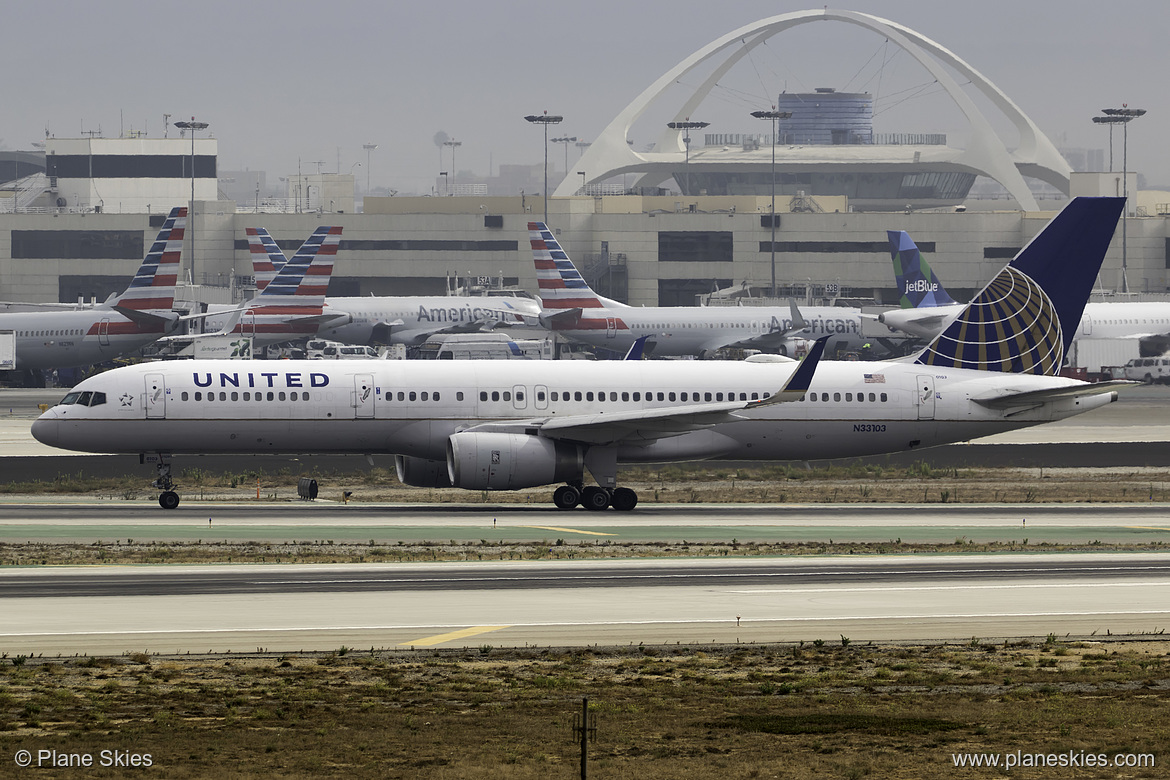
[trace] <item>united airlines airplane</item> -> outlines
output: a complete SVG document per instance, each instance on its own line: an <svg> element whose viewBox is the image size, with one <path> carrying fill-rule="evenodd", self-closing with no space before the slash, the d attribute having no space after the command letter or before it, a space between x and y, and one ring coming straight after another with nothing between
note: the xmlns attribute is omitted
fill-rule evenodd
<svg viewBox="0 0 1170 780"><path fill-rule="evenodd" d="M16 332L16 367L19 371L84 366L105 361L148 345L179 328L179 315L172 310L187 215L185 206L172 209L127 289L120 295L101 305L88 308L0 313L0 330L11 330Z"/></svg>
<svg viewBox="0 0 1170 780"><path fill-rule="evenodd" d="M964 304L955 302L946 291L910 236L904 231L887 231L897 284L901 292L900 308L881 313L876 318L887 326L924 339L930 339L937 335L945 325L965 308ZM1084 338L1101 339L1158 339L1164 341L1170 336L1170 302L1099 301L1086 303L1078 325L1073 332L1074 341Z"/></svg>
<svg viewBox="0 0 1170 780"><path fill-rule="evenodd" d="M409 485L505 491L563 482L552 495L557 508L634 509L637 493L617 484L620 464L725 459L761 461L842 458L912 450L980 437L1070 417L1116 401L1118 383L1091 384L1057 375L1120 214L1122 198L1074 199L914 361L818 362L824 338L800 364L763 355L718 365L691 361L335 361L285 361L269 366L228 361L163 362L121 368L87 379L33 423L32 435L46 445L81 451L135 453L157 459L160 504L170 509L180 502L170 473L171 455L213 453L393 453L400 480ZM598 484L585 486L586 471Z"/></svg>
<svg viewBox="0 0 1170 780"><path fill-rule="evenodd" d="M861 313L857 308L835 307L730 307L634 307L600 296L589 287L552 233L543 222L530 222L528 227L543 310L542 320L546 327L573 340L624 353L638 337L649 336L645 351L652 356L709 356L721 348L753 349L785 355L795 354L798 343L830 336L829 355L859 349L864 341L861 335Z"/></svg>
<svg viewBox="0 0 1170 780"><path fill-rule="evenodd" d="M329 297L325 299L322 319L314 336L354 344L376 346L400 343L409 346L419 346L433 335L482 331L505 327L542 329L539 321L540 307L536 302L522 298L504 298L485 296L367 296L363 297ZM284 266L285 256L265 228L248 228L249 247L258 289L263 290L268 281Z"/></svg>

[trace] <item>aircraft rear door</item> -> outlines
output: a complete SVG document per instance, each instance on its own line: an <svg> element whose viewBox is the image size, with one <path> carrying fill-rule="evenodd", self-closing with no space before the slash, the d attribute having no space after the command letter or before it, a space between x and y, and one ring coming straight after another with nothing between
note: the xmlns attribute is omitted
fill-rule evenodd
<svg viewBox="0 0 1170 780"><path fill-rule="evenodd" d="M354 397L355 418L372 418L374 414L374 407L375 395L372 374L359 374L354 377Z"/></svg>
<svg viewBox="0 0 1170 780"><path fill-rule="evenodd" d="M166 391L164 375L160 373L145 374L145 400L146 418L151 419L165 419Z"/></svg>
<svg viewBox="0 0 1170 780"><path fill-rule="evenodd" d="M606 337L610 339L615 338L617 329L615 317L606 317Z"/></svg>
<svg viewBox="0 0 1170 780"><path fill-rule="evenodd" d="M923 420L927 420L934 419L935 411L935 389L933 376L927 375L919 375L917 378L917 396L916 403L918 407L918 419Z"/></svg>
<svg viewBox="0 0 1170 780"><path fill-rule="evenodd" d="M109 318L102 318L98 324L99 346L110 346L109 331L110 322Z"/></svg>

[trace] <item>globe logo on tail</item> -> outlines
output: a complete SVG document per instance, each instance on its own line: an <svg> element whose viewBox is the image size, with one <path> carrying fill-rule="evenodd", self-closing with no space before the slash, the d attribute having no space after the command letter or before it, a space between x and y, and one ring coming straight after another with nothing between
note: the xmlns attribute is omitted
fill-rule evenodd
<svg viewBox="0 0 1170 780"><path fill-rule="evenodd" d="M1063 341L1060 322L1053 302L1033 279L1009 265L996 277L921 355L916 362L933 366L1057 376L1063 363Z"/></svg>

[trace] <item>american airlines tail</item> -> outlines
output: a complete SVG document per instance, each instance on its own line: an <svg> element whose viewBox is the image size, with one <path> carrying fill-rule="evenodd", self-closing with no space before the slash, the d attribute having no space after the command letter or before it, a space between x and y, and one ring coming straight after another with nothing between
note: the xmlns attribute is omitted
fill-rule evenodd
<svg viewBox="0 0 1170 780"><path fill-rule="evenodd" d="M901 293L900 304L901 308L919 308L951 305L956 303L945 290L926 260L922 257L919 249L906 231L887 231L891 255L897 284Z"/></svg>
<svg viewBox="0 0 1170 780"><path fill-rule="evenodd" d="M1073 199L962 311L914 361L922 365L1053 376L1058 376L1076 331L1103 258L1112 239L1123 204L1124 198L1080 198Z"/></svg>
<svg viewBox="0 0 1170 780"><path fill-rule="evenodd" d="M142 312L170 319L173 307L182 245L184 241L187 207L177 207L172 209L126 291L111 302L112 307L125 312ZM132 314L126 314L132 319L136 319Z"/></svg>
<svg viewBox="0 0 1170 780"><path fill-rule="evenodd" d="M246 228L251 259L258 293L263 291L287 262L287 258L266 229L262 228Z"/></svg>
<svg viewBox="0 0 1170 780"><path fill-rule="evenodd" d="M242 321L233 328L233 332L264 334L286 334L291 338L315 333L322 315L325 298L342 230L341 226L323 226L318 228L249 305L243 315Z"/></svg>
<svg viewBox="0 0 1170 780"><path fill-rule="evenodd" d="M539 222L529 222L528 227L541 300L545 309L554 313L575 309L606 308L625 308L625 304L599 296L587 284L545 223Z"/></svg>

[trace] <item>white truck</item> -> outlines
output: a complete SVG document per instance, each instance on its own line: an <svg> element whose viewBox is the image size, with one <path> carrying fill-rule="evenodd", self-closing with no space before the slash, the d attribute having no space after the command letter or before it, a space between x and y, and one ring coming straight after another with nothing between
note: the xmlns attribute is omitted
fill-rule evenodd
<svg viewBox="0 0 1170 780"><path fill-rule="evenodd" d="M1126 363L1123 370L1124 380L1139 381L1149 384L1170 384L1170 357L1164 356L1149 358L1135 358Z"/></svg>

